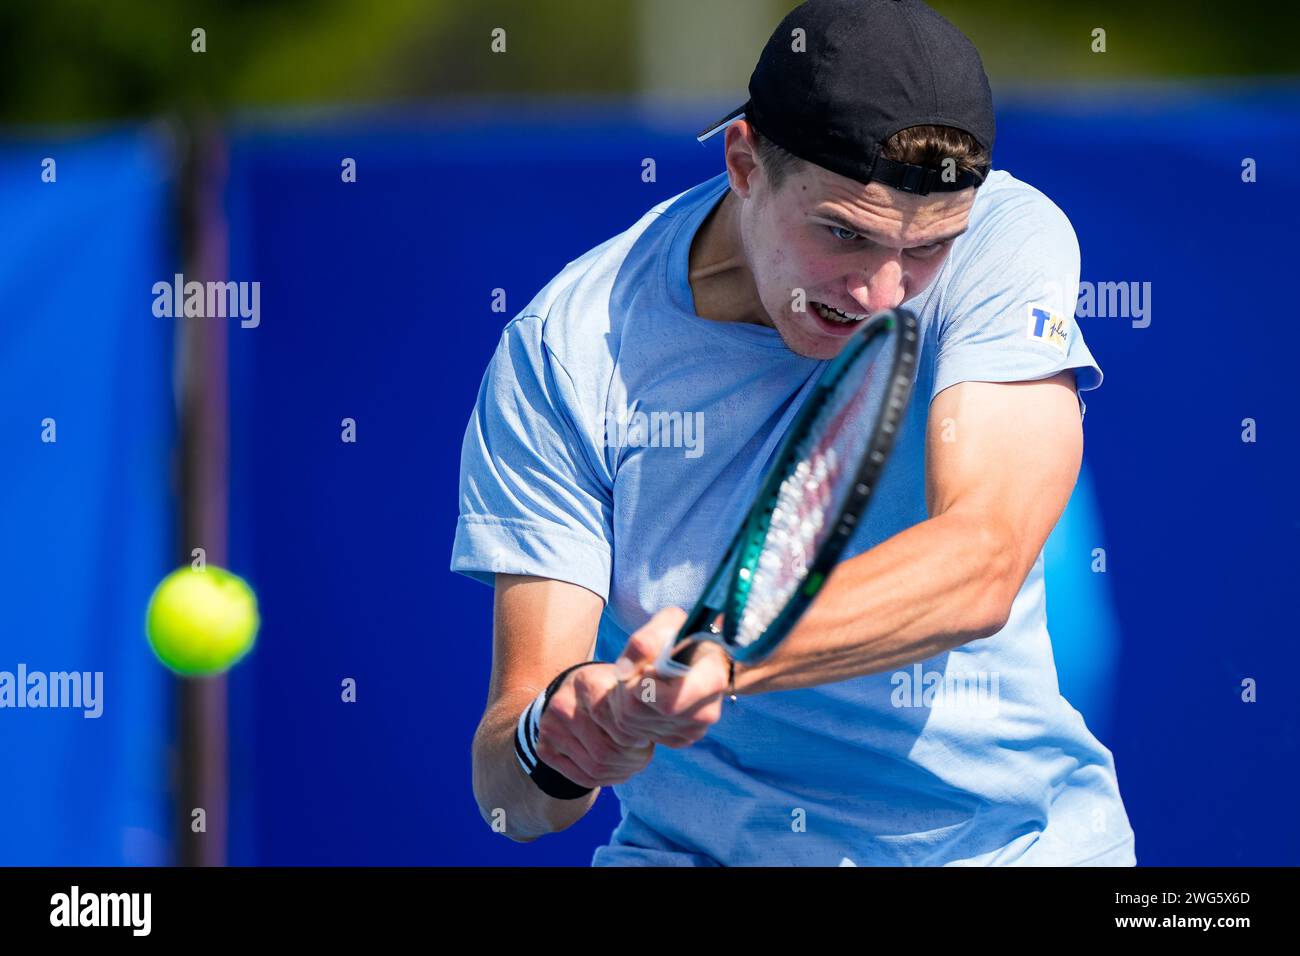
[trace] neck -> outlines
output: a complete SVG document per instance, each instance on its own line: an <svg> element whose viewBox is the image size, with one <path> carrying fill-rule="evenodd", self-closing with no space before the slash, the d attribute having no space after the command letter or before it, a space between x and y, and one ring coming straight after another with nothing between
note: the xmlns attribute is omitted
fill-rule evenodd
<svg viewBox="0 0 1300 956"><path fill-rule="evenodd" d="M758 298L752 275L744 255L738 227L739 202L734 192L729 191L702 224L693 240L689 258L688 275L697 314L702 318L722 322L752 322L758 324L770 324Z"/></svg>

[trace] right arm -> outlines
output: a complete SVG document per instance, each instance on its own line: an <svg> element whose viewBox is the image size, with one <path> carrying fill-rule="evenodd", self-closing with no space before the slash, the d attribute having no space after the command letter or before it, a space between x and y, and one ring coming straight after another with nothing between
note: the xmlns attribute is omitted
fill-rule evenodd
<svg viewBox="0 0 1300 956"><path fill-rule="evenodd" d="M624 782L647 766L658 744L680 749L698 741L719 718L726 677L725 654L715 644L703 645L686 677L658 679L657 694L647 700L643 681L663 645L673 639L687 616L681 608L664 608L630 637L622 652L623 678L616 664L594 663L570 672L551 695L539 723L537 754L543 763L590 792L573 800L549 797L522 771L515 754L515 737L520 715L560 672L591 658L604 601L593 592L572 583L532 576L496 574L493 665L487 705L472 745L473 786L480 813L491 825L504 813L504 833L518 843L571 826L593 806L600 787Z"/></svg>
<svg viewBox="0 0 1300 956"><path fill-rule="evenodd" d="M627 779L648 763L654 746L597 726L589 716L617 681L612 664L599 664L580 668L567 678L545 713L538 753L547 764L581 786L597 788L577 799L565 800L549 797L523 772L516 759L514 743L519 716L562 670L592 657L603 600L579 585L537 577L497 574L495 592L493 662L487 705L472 742L473 789L481 814L490 824L503 810L506 836L526 843L548 833L563 830L581 818L595 802L599 786Z"/></svg>

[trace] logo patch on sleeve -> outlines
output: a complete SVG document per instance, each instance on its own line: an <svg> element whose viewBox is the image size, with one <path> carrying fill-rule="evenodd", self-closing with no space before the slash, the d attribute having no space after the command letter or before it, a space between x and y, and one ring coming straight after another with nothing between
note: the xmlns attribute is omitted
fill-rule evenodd
<svg viewBox="0 0 1300 956"><path fill-rule="evenodd" d="M1031 303L1028 307L1027 335L1030 339L1044 342L1053 346L1063 353L1067 352L1068 336L1068 326L1066 317L1049 309L1045 306Z"/></svg>

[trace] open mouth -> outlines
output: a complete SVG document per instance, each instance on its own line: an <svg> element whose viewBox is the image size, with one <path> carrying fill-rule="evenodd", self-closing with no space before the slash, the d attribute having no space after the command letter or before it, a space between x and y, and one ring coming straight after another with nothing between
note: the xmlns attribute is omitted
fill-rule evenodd
<svg viewBox="0 0 1300 956"><path fill-rule="evenodd" d="M849 330L868 318L868 314L845 312L819 302L811 302L814 312L823 322L837 329Z"/></svg>

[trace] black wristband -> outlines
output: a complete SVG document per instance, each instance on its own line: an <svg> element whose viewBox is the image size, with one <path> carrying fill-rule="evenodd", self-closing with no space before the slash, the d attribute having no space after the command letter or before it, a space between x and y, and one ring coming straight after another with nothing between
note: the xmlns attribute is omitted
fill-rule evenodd
<svg viewBox="0 0 1300 956"><path fill-rule="evenodd" d="M604 662L592 660L581 662L565 669L556 676L547 687L545 691L545 696L539 716L545 712L545 708L549 703L552 696L569 674L576 670L586 666L603 663Z"/></svg>
<svg viewBox="0 0 1300 956"><path fill-rule="evenodd" d="M571 672L581 667L603 662L597 661L585 661L568 668L554 678L548 686L521 714L515 737L516 757L524 773L547 795L557 799L568 800L580 798L591 792L595 788L582 787L542 761L537 754L537 743L540 719L552 695Z"/></svg>

